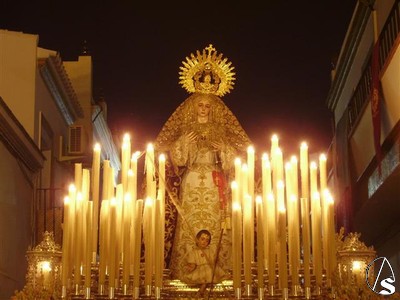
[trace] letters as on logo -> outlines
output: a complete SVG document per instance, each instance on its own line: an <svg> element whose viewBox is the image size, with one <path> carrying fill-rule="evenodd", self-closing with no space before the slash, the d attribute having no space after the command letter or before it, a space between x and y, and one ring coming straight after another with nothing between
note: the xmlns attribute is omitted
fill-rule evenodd
<svg viewBox="0 0 400 300"><path fill-rule="evenodd" d="M382 295L392 295L395 291L395 287L393 284L395 281L395 276L392 267L390 263L386 257L378 257L368 265L366 269L366 281L369 288L376 293ZM373 286L370 285L369 278L374 276L374 274L370 274L373 269L374 263L376 263L376 265L379 270L376 278L375 278Z"/></svg>

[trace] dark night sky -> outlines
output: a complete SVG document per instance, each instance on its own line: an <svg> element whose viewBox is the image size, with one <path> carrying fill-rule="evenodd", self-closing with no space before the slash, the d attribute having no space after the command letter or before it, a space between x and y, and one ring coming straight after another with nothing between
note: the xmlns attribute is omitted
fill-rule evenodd
<svg viewBox="0 0 400 300"><path fill-rule="evenodd" d="M295 151L302 140L308 140L312 151L325 151L329 145L331 138L331 115L325 104L330 84L331 62L339 53L356 1L352 0L298 1L269 0L262 4L247 3L235 4L215 1L189 2L180 5L168 3L168 8L151 3L145 4L140 1L79 1L36 1L0 0L0 28L39 35L39 46L59 51L64 60L75 60L80 52L83 40L87 40L94 62L94 86L95 98L102 92L108 104L110 129L121 136L126 131L132 132L134 148L142 148L144 144L155 139L163 124L174 110L189 95L178 85L178 73L182 60L191 53L202 49L211 43L233 63L237 76L234 90L223 98L260 151L269 150L269 140L273 132L279 134L284 152Z"/></svg>

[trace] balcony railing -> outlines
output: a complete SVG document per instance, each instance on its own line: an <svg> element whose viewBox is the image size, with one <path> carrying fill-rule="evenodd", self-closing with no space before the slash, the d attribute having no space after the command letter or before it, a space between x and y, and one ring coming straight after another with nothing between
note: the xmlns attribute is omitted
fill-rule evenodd
<svg viewBox="0 0 400 300"><path fill-rule="evenodd" d="M368 59L369 63L366 66L359 82L352 97L349 102L348 106L349 122L349 132L351 133L359 120L367 104L370 97L372 76L371 75L371 53ZM386 67L385 64L388 63L388 58L398 37L400 30L400 1L397 0L394 5L388 17L379 37L380 46L379 49L379 73Z"/></svg>
<svg viewBox="0 0 400 300"><path fill-rule="evenodd" d="M34 243L35 245L41 240L42 236L45 231L50 231L54 233L54 238L55 242L61 245L62 241L62 230L61 226L63 217L63 196L62 189L56 188L49 188L45 189L41 188L36 190L36 195L34 205Z"/></svg>

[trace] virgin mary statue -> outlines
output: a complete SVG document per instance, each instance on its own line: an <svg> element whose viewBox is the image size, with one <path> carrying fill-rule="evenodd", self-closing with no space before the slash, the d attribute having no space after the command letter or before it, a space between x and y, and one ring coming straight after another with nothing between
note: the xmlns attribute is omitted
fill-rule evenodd
<svg viewBox="0 0 400 300"><path fill-rule="evenodd" d="M231 266L231 233L229 224L231 209L229 192L235 157L243 156L250 141L237 119L220 98L233 88L234 79L233 67L210 45L201 52L197 50L197 55L191 54L190 58L186 57L180 72L180 82L186 90L192 94L177 108L164 125L156 140L156 149L168 154L167 187L168 192L166 204L166 261L173 277L188 283L215 283L227 277ZM209 244L203 244L195 237L205 230L210 233Z"/></svg>

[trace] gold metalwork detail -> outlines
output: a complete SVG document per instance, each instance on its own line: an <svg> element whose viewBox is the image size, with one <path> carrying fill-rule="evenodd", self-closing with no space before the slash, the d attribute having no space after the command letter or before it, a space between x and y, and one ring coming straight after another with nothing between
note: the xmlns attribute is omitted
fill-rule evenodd
<svg viewBox="0 0 400 300"><path fill-rule="evenodd" d="M344 228L342 227L337 237L338 252L339 251L347 252L352 251L369 251L374 252L374 250L372 246L371 247L367 247L362 241L360 241L361 234L356 232L354 234L353 232L349 233L345 238L344 235Z"/></svg>
<svg viewBox="0 0 400 300"><path fill-rule="evenodd" d="M182 62L184 64L180 68L179 76L180 83L189 93L193 93L197 92L205 94L213 94L218 96L222 96L230 92L233 87L235 78L233 70L234 68L227 58L223 58L223 54L221 52L218 56L216 50L211 43L210 45L201 52L198 49L195 56L193 53Z"/></svg>

